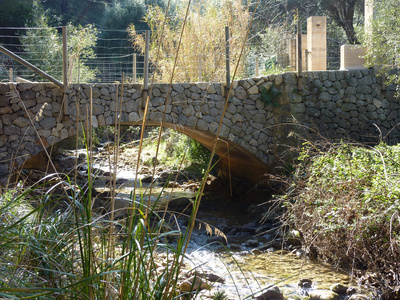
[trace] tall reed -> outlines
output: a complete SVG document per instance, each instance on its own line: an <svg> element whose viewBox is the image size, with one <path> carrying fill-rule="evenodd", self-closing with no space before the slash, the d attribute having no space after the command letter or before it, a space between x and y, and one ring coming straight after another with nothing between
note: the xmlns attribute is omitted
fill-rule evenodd
<svg viewBox="0 0 400 300"><path fill-rule="evenodd" d="M206 180L212 166L211 161L215 151L214 148L200 189L194 202L188 225L184 231L166 221L166 210L161 215L156 209L160 194L156 198L155 203L149 201L152 194L152 185L148 192L136 193L137 185L131 194L128 217L121 220L115 220L116 181L119 154L121 150L119 143L120 121L124 84L117 87L115 123L115 145L110 162L110 197L111 211L104 214L97 214L92 211L98 200L92 190L96 175L93 169L92 104L92 96L86 111L86 127L78 123L77 128L82 128L87 152L87 183L80 185L77 180L69 175L56 173L45 177L40 181L23 188L9 188L0 198L0 258L0 296L37 299L176 299L182 296L196 296L196 291L180 291L178 283L181 276L184 258L194 226ZM143 142L149 100L148 96L143 119L136 173L138 174L141 149ZM245 48L245 40L238 58L234 77L239 69L239 62ZM173 66L170 81L172 85L175 70ZM179 46L175 56L175 67L178 61ZM229 99L230 90L226 99L225 110ZM181 33L181 38L185 31L183 25ZM218 141L220 128L215 139ZM188 14L190 1L186 13Z"/></svg>

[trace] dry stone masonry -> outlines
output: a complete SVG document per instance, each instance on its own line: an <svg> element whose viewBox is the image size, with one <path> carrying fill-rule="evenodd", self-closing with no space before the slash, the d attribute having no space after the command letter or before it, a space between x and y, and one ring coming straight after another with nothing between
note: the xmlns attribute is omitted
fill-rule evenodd
<svg viewBox="0 0 400 300"><path fill-rule="evenodd" d="M376 142L379 135L391 143L397 143L400 133L396 127L400 120L400 106L397 99L393 98L393 88L385 88L371 70L356 70L352 71L336 71L306 72L303 78L303 91L297 91L297 78L294 72L249 79L234 82L221 131L221 138L252 156L267 167L276 165L281 145L294 143L289 136L291 130L314 138L321 135L329 139L349 139L365 142ZM114 124L116 120L125 124L140 124L143 116L141 85L96 84L92 85L78 84L71 85L65 95L61 89L50 83L0 83L0 172L3 177L10 173L13 164L19 165L43 149L75 134L90 122L94 128ZM225 87L221 84L194 83L190 84L173 84L170 90L167 84L155 84L152 90L148 120L154 124L160 123L165 110L165 123L175 127L179 131L185 132L185 128L212 135L216 134L225 102ZM63 99L69 99L68 116L62 113Z"/></svg>

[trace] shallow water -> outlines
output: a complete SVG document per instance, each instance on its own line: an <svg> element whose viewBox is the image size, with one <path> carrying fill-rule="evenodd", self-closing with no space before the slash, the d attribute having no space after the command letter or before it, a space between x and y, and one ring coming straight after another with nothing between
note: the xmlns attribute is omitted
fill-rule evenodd
<svg viewBox="0 0 400 300"><path fill-rule="evenodd" d="M284 294L291 299L297 299L304 295L306 290L299 288L298 283L300 279L310 279L313 283L312 289L328 289L333 283L340 283L346 285L350 284L351 278L348 274L339 271L329 266L320 263L316 263L304 258L298 256L287 251L283 254L278 251L272 252L264 252L257 255L253 254L250 248L240 245L243 250L233 252L225 251L221 251L221 247L216 244L208 246L206 241L208 237L205 233L200 230L196 230L192 237L190 247L188 251L188 260L194 266L200 266L200 270L213 273L224 278L226 282L216 284L215 289L224 291L230 299L245 299L250 296L271 285L277 285ZM241 214L239 215L231 214L229 219L218 218L218 221L226 221L229 223L233 220L245 222L246 218ZM213 211L212 215L217 216L219 212Z"/></svg>
<svg viewBox="0 0 400 300"><path fill-rule="evenodd" d="M226 251L217 243L207 244L208 236L203 228L194 230L187 254L186 263L199 271L209 272L224 278L226 283L215 283L211 292L223 291L231 299L252 299L252 295L271 285L277 285L288 299L300 299L305 294L305 290L298 287L299 279L310 279L313 283L312 289L328 289L333 283L340 283L346 285L355 285L350 276L333 268L320 263L315 263L291 253L265 252L256 255L237 238L233 243L225 246L233 251ZM247 214L243 207L228 206L220 206L216 209L200 209L197 218L218 228L228 228L245 224L255 220ZM119 171L117 178L123 182L118 191L117 197L129 202L134 185L134 173L130 171ZM151 203L159 202L158 208L164 208L169 199L171 190L158 187L153 187ZM195 198L195 193L173 188L173 199L184 198ZM148 195L148 186L138 183L137 195ZM97 190L108 190L105 186L106 179L99 179L94 184ZM107 165L96 165L96 167L106 172L110 170ZM243 236L243 241L253 236ZM184 231L185 226L181 223L181 227ZM265 238L259 241L266 242Z"/></svg>

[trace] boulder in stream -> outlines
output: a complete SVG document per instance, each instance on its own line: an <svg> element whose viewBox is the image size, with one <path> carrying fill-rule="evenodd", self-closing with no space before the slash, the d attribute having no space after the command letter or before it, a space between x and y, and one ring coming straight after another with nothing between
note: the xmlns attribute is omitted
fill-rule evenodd
<svg viewBox="0 0 400 300"><path fill-rule="evenodd" d="M339 300L340 298L340 296L336 293L330 290L317 289L309 292L309 299L312 300Z"/></svg>
<svg viewBox="0 0 400 300"><path fill-rule="evenodd" d="M360 294L354 294L348 299L351 300L369 300L370 298L368 296Z"/></svg>
<svg viewBox="0 0 400 300"><path fill-rule="evenodd" d="M188 292L192 292L205 289L209 289L211 287L210 286L205 279L197 276L193 276L180 283L179 288L181 293Z"/></svg>
<svg viewBox="0 0 400 300"><path fill-rule="evenodd" d="M312 280L305 278L304 279L300 279L298 283L299 287L304 288L311 288L312 286Z"/></svg>
<svg viewBox="0 0 400 300"><path fill-rule="evenodd" d="M338 294L346 294L348 287L348 286L338 283L333 284L330 288L330 290Z"/></svg>
<svg viewBox="0 0 400 300"><path fill-rule="evenodd" d="M257 300L283 300L284 298L283 294L277 286L273 286L264 292L260 295L255 298Z"/></svg>

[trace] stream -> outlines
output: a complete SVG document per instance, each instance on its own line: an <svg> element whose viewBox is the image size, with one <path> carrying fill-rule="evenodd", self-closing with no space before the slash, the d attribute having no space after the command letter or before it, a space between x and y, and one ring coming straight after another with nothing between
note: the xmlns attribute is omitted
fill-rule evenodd
<svg viewBox="0 0 400 300"><path fill-rule="evenodd" d="M287 299L306 299L312 290L329 289L334 284L340 284L346 286L354 286L353 290L363 294L367 298L350 298L351 295L342 294L339 299L381 299L371 291L366 291L357 286L357 282L348 274L337 270L329 266L309 260L300 245L288 246L283 246L279 227L280 223L273 218L262 223L260 218L265 211L259 200L253 201L250 193L245 200L227 196L221 197L217 192L214 198L210 193L204 196L196 219L203 221L202 226L195 226L187 252L187 264L199 271L209 274L214 274L224 279L224 282L213 283L211 291L200 291L201 299L210 299L218 292L223 292L230 299L265 299L256 297L261 294L261 290L275 289ZM192 201L196 195L196 183L190 181L170 188L160 188L165 182L155 180L153 195L161 194L159 202L159 208L163 208L168 201L172 189L172 194L169 209L180 211ZM116 205L122 215L135 185L133 169L120 168L116 180L118 185L117 200ZM110 169L106 162L97 160L93 167L95 172L105 174L96 178L93 184L98 193L107 192L108 175ZM227 237L227 243L222 236L207 234L205 223L219 229ZM148 176L140 175L140 187L138 193L143 193L149 186ZM186 219L179 219L179 228L184 231L188 225ZM220 191L226 188L220 186L215 190ZM68 158L61 158L59 163ZM329 299L327 298L309 298L313 299ZM70 156L76 156L71 151ZM154 196L153 202L158 197Z"/></svg>

